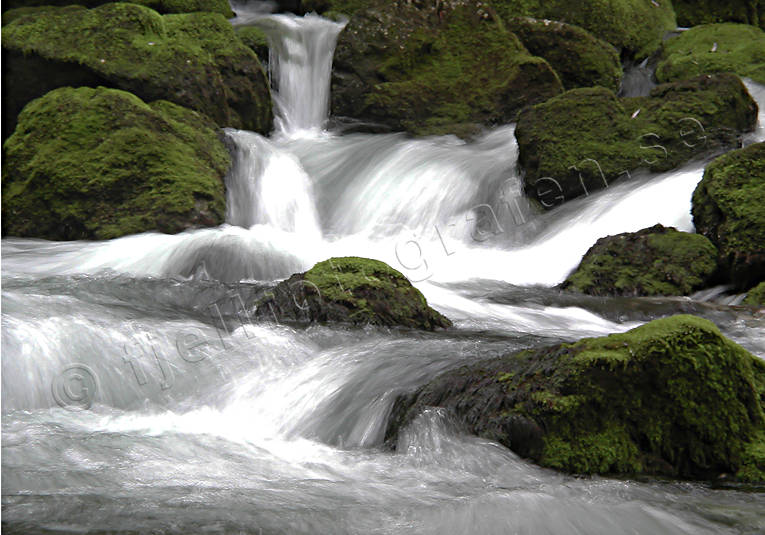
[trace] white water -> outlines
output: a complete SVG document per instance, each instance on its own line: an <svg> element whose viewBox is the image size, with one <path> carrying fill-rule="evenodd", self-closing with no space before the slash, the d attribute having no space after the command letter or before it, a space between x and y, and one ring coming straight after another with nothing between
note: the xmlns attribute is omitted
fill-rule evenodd
<svg viewBox="0 0 765 535"><path fill-rule="evenodd" d="M702 162L666 174L637 177L543 215L536 215L521 196L512 125L495 129L469 144L452 137L413 140L399 134L338 136L320 130L326 121L331 54L338 27L320 19L257 15L281 45L276 46L279 130L270 140L250 132L226 131L235 145L234 166L227 182L227 225L172 236L150 233L104 242L55 242L3 239L2 384L3 522L16 531L218 533L487 533L620 534L761 532L765 530L762 495L683 484L569 478L532 466L500 446L462 434L439 412L424 414L400 439L397 454L380 449L387 415L396 394L417 388L440 372L473 360L536 345L625 330L663 312L639 312L652 301L567 299L542 288L517 289L510 284L552 286L563 280L596 238L661 223L691 231L690 196L703 171ZM455 321L456 329L438 335L315 326L304 330L282 325L242 323L225 329L214 322L214 304L226 301L229 289L218 282L275 281L338 254L381 258L410 277L433 305ZM763 321L729 308L666 300L654 305L673 311L689 306L715 320L728 335L761 355L765 354ZM92 407L79 411L83 391L66 391L66 380L90 387Z"/></svg>

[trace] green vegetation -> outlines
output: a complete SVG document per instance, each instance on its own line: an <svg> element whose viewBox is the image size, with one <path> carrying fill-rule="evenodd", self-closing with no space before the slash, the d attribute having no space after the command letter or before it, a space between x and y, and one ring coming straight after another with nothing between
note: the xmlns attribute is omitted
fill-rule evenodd
<svg viewBox="0 0 765 535"><path fill-rule="evenodd" d="M727 0L723 2L715 0L671 0L677 16L678 25L685 27L695 26L705 24L723 22L736 22L748 24L765 28L765 2L761 0Z"/></svg>
<svg viewBox="0 0 765 535"><path fill-rule="evenodd" d="M670 2L653 2L641 0L585 0L574 2L563 0L492 0L492 4L503 19L524 16L561 21L582 27L596 37L610 43L626 55L639 59L646 57L658 49L665 33L675 29L676 25L674 13Z"/></svg>
<svg viewBox="0 0 765 535"><path fill-rule="evenodd" d="M745 480L762 480L765 421L765 363L723 336L713 323L693 316L681 315L650 322L623 334L617 334L513 354L475 363L443 374L414 394L397 402L387 435L391 438L426 406L448 407L473 433L498 441L544 466L578 474L660 474L678 477L713 479L726 472Z"/></svg>
<svg viewBox="0 0 765 535"><path fill-rule="evenodd" d="M20 115L17 130L3 145L2 190L2 234L63 240L84 239L107 239L152 230L175 233L194 226L214 226L223 222L225 210L223 179L229 165L229 156L212 122L201 114L162 100L148 104L126 92L104 88L60 88L30 103Z"/></svg>
<svg viewBox="0 0 765 535"><path fill-rule="evenodd" d="M720 255L720 262L727 271L729 279L737 288L743 290L753 286L765 279L765 181L765 141L742 149L730 152L718 158L708 165L701 180L693 194L692 203L693 222L698 232L706 236L717 245Z"/></svg>
<svg viewBox="0 0 765 535"><path fill-rule="evenodd" d="M744 304L755 306L765 306L765 281L760 283L756 286L748 291Z"/></svg>
<svg viewBox="0 0 765 535"><path fill-rule="evenodd" d="M243 43L255 52L255 53L262 62L268 61L269 53L269 46L266 34L259 28L252 26L240 26L235 28L236 34Z"/></svg>
<svg viewBox="0 0 765 535"><path fill-rule="evenodd" d="M258 303L256 314L266 317L273 315L286 320L348 323L358 325L400 326L419 329L431 330L452 326L449 320L428 306L424 296L399 272L380 261L356 257L333 258L318 263L306 273L294 275L274 288L273 292Z"/></svg>
<svg viewBox="0 0 765 535"><path fill-rule="evenodd" d="M162 14L175 13L209 12L218 13L228 18L235 16L227 0L134 0L130 3L146 6ZM11 0L3 4L3 9L10 10L17 8L22 9L43 6L60 6L77 5L90 8L109 3L110 0ZM5 18L5 12L2 17Z"/></svg>
<svg viewBox="0 0 765 535"><path fill-rule="evenodd" d="M522 17L504 21L507 28L514 32L531 54L544 58L556 71L566 89L580 87L601 86L615 91L619 89L622 73L622 69L618 53L612 45L593 36L579 27L559 22Z"/></svg>
<svg viewBox="0 0 765 535"><path fill-rule="evenodd" d="M726 23L695 27L668 41L663 45L662 60L657 67L656 76L658 80L664 82L687 78L703 74L722 72L733 72L742 77L748 77L760 83L765 83L765 32L759 28L742 24Z"/></svg>
<svg viewBox="0 0 765 535"><path fill-rule="evenodd" d="M551 208L565 201L603 188L638 168L646 167L654 171L665 171L680 165L696 155L723 150L739 144L739 133L753 129L756 123L757 107L741 81L733 74L717 74L658 86L646 97L619 99L609 90L597 87L572 90L525 110L520 114L515 134L519 144L519 162L525 172L524 180L527 194L536 199L546 208Z"/></svg>
<svg viewBox="0 0 765 535"><path fill-rule="evenodd" d="M329 12L350 16L357 11L370 7L376 4L381 4L383 0L302 0L301 5L304 12L314 12L327 15L325 14Z"/></svg>
<svg viewBox="0 0 765 535"><path fill-rule="evenodd" d="M267 133L272 127L271 99L267 78L256 56L236 36L229 22L220 14L198 13L160 16L149 8L127 3L112 3L88 10L77 6L46 8L17 17L3 27L2 43L4 64L3 89L5 104L3 120L4 137L12 132L17 114L28 101L61 86L107 86L132 92L146 101L162 99L205 113L219 124Z"/></svg>
<svg viewBox="0 0 765 535"><path fill-rule="evenodd" d="M335 57L331 107L335 115L352 117L418 134L462 133L478 130L481 125L511 122L520 107L560 93L562 86L556 74L544 60L530 55L516 37L476 2L468 1L454 6L444 3L440 7L390 4L357 12L340 36Z"/></svg>
<svg viewBox="0 0 765 535"><path fill-rule="evenodd" d="M634 233L625 233L600 239L588 251L575 271L567 278L561 287L593 295L651 296L666 295L686 295L710 285L717 268L717 248L705 237L657 225Z"/></svg>

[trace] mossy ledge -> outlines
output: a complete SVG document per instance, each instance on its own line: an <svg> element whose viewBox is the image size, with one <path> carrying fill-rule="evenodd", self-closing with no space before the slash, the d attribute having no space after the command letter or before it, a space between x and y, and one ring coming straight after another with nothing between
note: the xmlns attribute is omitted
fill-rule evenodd
<svg viewBox="0 0 765 535"><path fill-rule="evenodd" d="M739 145L741 133L754 129L757 118L757 105L739 78L734 74L722 73L656 86L647 97L619 98L611 91L600 87L575 89L524 110L520 113L515 133L519 146L519 165L523 168L525 193L549 209L576 197L586 195L627 177L636 169L647 168L656 172L670 170L699 155L723 152Z"/></svg>
<svg viewBox="0 0 765 535"><path fill-rule="evenodd" d="M270 132L273 120L269 85L265 72L253 51L241 42L228 21L221 14L201 13L161 15L146 7L127 3L110 3L89 10L79 6L43 7L17 17L3 27L2 41L3 81L3 138L13 131L17 115L26 103L60 86L106 86L131 92L147 102L162 99L205 113L220 126L243 128L266 134Z"/></svg>
<svg viewBox="0 0 765 535"><path fill-rule="evenodd" d="M561 286L565 289L577 291L591 295L652 296L687 295L712 284L717 270L717 249L705 236L678 231L674 228L656 225L633 233L624 233L599 239L586 253L580 264Z"/></svg>
<svg viewBox="0 0 765 535"><path fill-rule="evenodd" d="M440 375L414 393L397 398L385 435L390 442L426 407L445 407L472 433L496 441L543 466L577 474L661 475L684 478L713 479L726 475L749 481L765 481L765 414L765 363L722 335L714 324L698 317L681 315L653 321L627 332L539 349L519 352L465 366Z"/></svg>
<svg viewBox="0 0 765 535"><path fill-rule="evenodd" d="M450 327L452 322L428 306L423 295L399 272L380 261L356 257L339 257L320 262L305 273L296 274L276 286L271 293L257 303L256 316L262 318L275 318L279 320L303 322L341 323L359 325L398 326L418 329L431 330Z"/></svg>
<svg viewBox="0 0 765 535"><path fill-rule="evenodd" d="M745 299L744 304L752 306L762 307L765 306L765 282L762 282L756 286L748 291Z"/></svg>
<svg viewBox="0 0 765 535"><path fill-rule="evenodd" d="M719 248L720 260L728 280L741 290L746 290L765 279L765 141L738 150L732 151L716 159L706 167L703 177L692 195L692 212L694 224L698 232L708 237Z"/></svg>
<svg viewBox="0 0 765 535"><path fill-rule="evenodd" d="M20 115L17 129L3 146L2 177L2 234L59 240L106 239L153 230L175 234L187 228L220 225L225 215L224 178L230 164L229 154L221 140L216 125L203 115L165 101L158 101L147 104L128 92L102 88L60 88L28 104Z"/></svg>

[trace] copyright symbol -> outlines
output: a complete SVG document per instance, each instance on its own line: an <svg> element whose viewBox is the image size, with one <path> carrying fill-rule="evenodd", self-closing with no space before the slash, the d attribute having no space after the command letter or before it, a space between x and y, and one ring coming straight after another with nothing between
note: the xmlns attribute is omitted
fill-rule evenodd
<svg viewBox="0 0 765 535"><path fill-rule="evenodd" d="M75 364L67 367L55 378L52 384L52 393L55 400L59 406L67 410L76 411L86 410L90 408L95 397L98 387L96 375L90 368L82 364Z"/></svg>

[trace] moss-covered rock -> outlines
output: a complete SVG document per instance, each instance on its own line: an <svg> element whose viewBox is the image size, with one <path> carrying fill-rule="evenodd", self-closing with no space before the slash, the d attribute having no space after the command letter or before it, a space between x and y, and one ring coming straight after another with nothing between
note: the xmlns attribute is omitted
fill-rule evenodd
<svg viewBox="0 0 765 535"><path fill-rule="evenodd" d="M595 36L610 43L627 56L641 59L648 56L660 46L662 38L667 32L675 29L676 25L674 12L669 1L655 2L640 0L584 0L573 2L566 0L492 0L492 4L503 19L524 16L561 21L582 27Z"/></svg>
<svg viewBox="0 0 765 535"><path fill-rule="evenodd" d="M722 22L736 22L765 27L765 2L761 0L727 0L723 2L715 0L672 0L677 19L678 25L685 27Z"/></svg>
<svg viewBox="0 0 765 535"><path fill-rule="evenodd" d="M60 88L27 105L20 116L18 128L3 146L2 177L2 231L7 235L67 240L80 239L106 239L152 230L173 233L192 227L217 225L223 222L225 207L223 179L229 165L229 155L219 138L216 126L205 116L166 101L147 104L127 92L104 88Z"/></svg>
<svg viewBox="0 0 765 535"><path fill-rule="evenodd" d="M683 315L652 321L628 332L512 354L471 364L442 374L412 394L397 399L386 433L389 441L423 409L430 406L445 407L472 433L498 442L546 467L581 474L661 474L678 477L713 478L724 473L751 480L761 479L764 422L765 386L765 363L722 335L712 322L692 316Z"/></svg>
<svg viewBox="0 0 765 535"><path fill-rule="evenodd" d="M214 119L218 124L268 133L272 127L271 101L268 80L255 54L238 39L228 21L221 14L199 13L160 16L151 9L129 3L112 3L88 10L77 6L46 8L18 17L3 27L3 137L12 133L16 117L26 103L60 86L108 86L132 92L146 101L162 99L202 112Z"/></svg>
<svg viewBox="0 0 765 535"><path fill-rule="evenodd" d="M485 124L511 122L522 106L543 100L561 92L562 86L556 74L545 60L529 54L513 33L509 31L477 0L446 2L428 0L417 3L391 2L356 12L340 35L336 51L332 84L332 110L335 115L355 118L418 134L465 132Z"/></svg>
<svg viewBox="0 0 765 535"><path fill-rule="evenodd" d="M264 31L258 27L250 26L240 26L235 29L236 34L243 43L255 52L262 63L267 63L269 56L269 46L267 37Z"/></svg>
<svg viewBox="0 0 765 535"><path fill-rule="evenodd" d="M730 152L718 158L708 165L700 182L695 189L692 199L693 221L697 231L707 237L718 247L721 265L726 269L729 279L738 289L745 290L765 280L765 141L742 149Z"/></svg>
<svg viewBox="0 0 765 535"><path fill-rule="evenodd" d="M228 18L235 16L227 0L132 0L131 3L146 6L162 14L205 12L218 13ZM112 0L11 0L3 4L3 10L21 9L42 6L60 6L77 5L91 8L108 3ZM2 16L5 20L5 12Z"/></svg>
<svg viewBox="0 0 765 535"><path fill-rule="evenodd" d="M744 303L745 304L753 306L765 306L765 282L762 282L755 287L748 290Z"/></svg>
<svg viewBox="0 0 765 535"><path fill-rule="evenodd" d="M575 89L525 110L520 114L515 134L519 144L519 162L524 172L525 190L529 196L536 199L546 208L551 208L571 199L605 187L636 169L643 167L656 171L667 171L687 161L694 156L724 150L738 145L741 132L752 130L756 124L757 106L738 77L732 74L716 74L658 86L646 97L618 99L613 92L600 87Z"/></svg>
<svg viewBox="0 0 765 535"><path fill-rule="evenodd" d="M530 53L543 58L555 69L565 89L572 89L578 87L602 86L615 91L619 89L622 73L622 69L617 50L608 43L596 38L580 27L559 22L522 17L505 21L506 26L517 36Z"/></svg>
<svg viewBox="0 0 765 535"><path fill-rule="evenodd" d="M729 23L695 27L669 40L663 45L662 58L656 70L656 78L662 82L673 81L703 74L722 72L734 72L742 77L748 77L760 83L765 83L765 31L754 26Z"/></svg>
<svg viewBox="0 0 765 535"><path fill-rule="evenodd" d="M358 257L331 258L319 263L305 273L295 274L275 287L272 293L258 303L255 316L266 318L275 317L280 320L304 322L335 322L362 325L399 326L429 330L449 327L452 322L428 306L424 297L402 274L382 262Z"/></svg>
<svg viewBox="0 0 765 535"><path fill-rule="evenodd" d="M302 0L301 7L304 12L315 12L320 14L331 13L335 13L349 16L358 11L376 5L382 4L386 0Z"/></svg>
<svg viewBox="0 0 765 535"><path fill-rule="evenodd" d="M717 248L706 238L698 234L680 232L673 228L657 225L632 233L625 233L599 239L588 251L577 268L562 285L562 289L569 289L592 295L650 296L671 295L686 295L712 284L717 267Z"/></svg>

